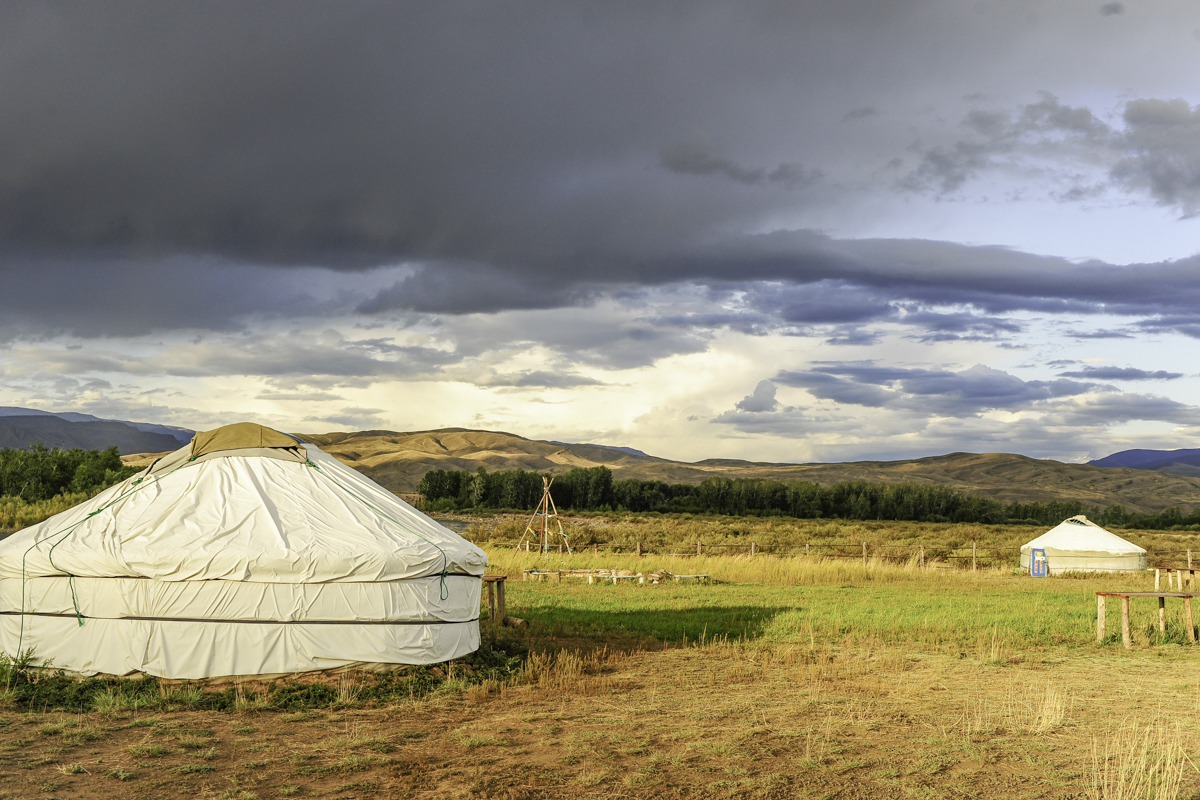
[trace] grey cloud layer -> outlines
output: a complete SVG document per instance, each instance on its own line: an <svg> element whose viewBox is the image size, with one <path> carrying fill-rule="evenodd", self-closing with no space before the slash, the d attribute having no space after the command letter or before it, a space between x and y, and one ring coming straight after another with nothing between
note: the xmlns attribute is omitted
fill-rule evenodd
<svg viewBox="0 0 1200 800"><path fill-rule="evenodd" d="M1120 391L1111 386L1067 380L1025 380L1006 372L979 365L963 370L879 366L874 362L815 363L810 369L778 372L770 381L761 381L752 394L711 421L740 434L803 438L836 432L840 441L835 451L840 458L852 457L856 450L875 458L921 456L953 448L1014 451L1043 456L1099 457L1112 450L1106 443L1111 427L1134 421L1161 421L1194 430L1200 425L1200 408L1160 396ZM814 408L784 406L775 399L777 385L801 389L819 402ZM988 415L993 411L1016 412L1019 417ZM831 412L828 403L840 406Z"/></svg>
<svg viewBox="0 0 1200 800"><path fill-rule="evenodd" d="M958 372L915 368L882 367L869 362L818 364L808 371L783 371L774 377L775 383L802 388L815 397L845 404L873 407L905 408L950 416L972 415L995 409L1013 410L1027 407L1037 402L1077 395L1094 389L1095 385L1062 379L1051 381L1026 381L1008 373L981 365Z"/></svg>
<svg viewBox="0 0 1200 800"><path fill-rule="evenodd" d="M1092 200L1111 188L1144 194L1160 205L1174 207L1189 217L1200 209L1200 108L1181 98L1139 98L1124 103L1119 126L1103 122L1088 107L1066 105L1045 91L1039 101L1022 106L1017 111L973 109L962 118L961 128L969 137L919 150L919 164L900 179L899 186L910 191L933 191L946 194L962 189L967 182L990 171L1018 171L1059 184L1053 196L1068 202ZM1093 174L1094 183L1079 183L1080 175Z"/></svg>
<svg viewBox="0 0 1200 800"><path fill-rule="evenodd" d="M832 338L849 343L870 337L853 326L901 317L931 338L993 338L1017 332L996 314L1016 310L1112 311L1158 318L1193 306L1200 294L1192 261L1161 265L1079 265L992 248L897 240L844 241L805 231L760 234L764 220L787 219L848 192L867 153L881 165L907 147L897 109L946 94L944 58L962 66L963 81L991 82L1013 45L1064 29L1115 36L1093 4L1065 4L1036 27L1018 3L964 9L952 2L883 7L871 2L716 5L555 5L236 3L125 3L92 7L50 3L10 4L0 9L0 92L8 123L0 131L0 310L17 330L68 329L87 335L196 327L230 327L247 314L463 313L581 306L630 288L688 282L740 284L782 325L850 325ZM1098 162L1115 184L1185 209L1200 198L1200 114L1185 102L1142 99L1127 103L1120 131L1087 110L1046 96L1014 111L971 109L960 128L971 137L925 148L904 182L910 189L948 191L1031 146ZM288 272L273 279L239 270L239 264L357 270L403 262L413 273L363 296L336 302L307 293ZM929 305L970 305L982 313L933 316ZM1183 320L1160 327L1193 334Z"/></svg>

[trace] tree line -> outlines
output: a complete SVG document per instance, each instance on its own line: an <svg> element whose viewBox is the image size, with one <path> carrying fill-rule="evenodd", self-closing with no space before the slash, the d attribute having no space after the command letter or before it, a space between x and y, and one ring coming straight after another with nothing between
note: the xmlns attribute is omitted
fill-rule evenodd
<svg viewBox="0 0 1200 800"><path fill-rule="evenodd" d="M550 493L558 510L571 511L689 513L740 516L782 516L806 519L831 519L1051 525L1081 513L1104 527L1160 530L1200 525L1200 507L1186 514L1175 507L1153 514L1127 512L1122 506L1092 507L1079 502L1055 501L1005 504L982 496L965 494L947 486L902 483L897 484L848 481L826 486L808 482L712 477L697 485L633 479L614 480L608 467L577 468L555 478ZM541 500L543 474L517 469L491 473L481 466L477 471L433 470L426 473L417 490L425 497L426 510L447 511L472 508L532 510Z"/></svg>
<svg viewBox="0 0 1200 800"><path fill-rule="evenodd" d="M50 449L38 442L22 449L0 448L0 497L15 497L31 503L50 499L58 495L79 493L94 494L137 473L137 469L125 466L116 447L111 447L104 450Z"/></svg>

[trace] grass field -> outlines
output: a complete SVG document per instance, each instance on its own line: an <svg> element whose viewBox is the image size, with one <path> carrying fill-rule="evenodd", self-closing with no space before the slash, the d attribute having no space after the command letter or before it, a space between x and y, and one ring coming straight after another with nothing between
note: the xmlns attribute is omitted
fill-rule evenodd
<svg viewBox="0 0 1200 800"><path fill-rule="evenodd" d="M748 554L752 541L760 551L798 551L808 542L826 555L836 551L853 554L864 541L872 554L884 554L894 558L908 558L924 544L929 558L969 559L974 543L982 559L1012 564L1021 545L1048 530L1046 526L965 524L843 520L805 520L780 517L740 517L708 515L615 513L562 515L561 519L565 532L576 551L592 548L629 553L640 543L645 553L694 553L698 540L713 554ZM465 537L480 543L516 542L523 536L529 519L528 515L496 514L487 516L437 515L460 529ZM1187 530L1171 531L1120 530L1119 535L1153 552L1170 552L1179 557L1190 548L1200 562L1200 532Z"/></svg>
<svg viewBox="0 0 1200 800"><path fill-rule="evenodd" d="M11 797L207 797L239 799L286 797L468 797L1089 798L1176 800L1200 797L1200 649L1185 645L1177 605L1170 605L1167 637L1157 634L1153 602L1134 605L1135 649L1127 653L1116 640L1095 643L1095 590L1150 588L1152 576L1031 579L1004 567L973 572L930 565L789 558L712 556L681 558L586 553L550 559L494 548L489 572L509 574L508 614L528 621L528 628L503 630L499 647L528 654L520 668L504 677L464 679L449 666L429 694L379 696L367 676L334 677L316 700L280 709L248 697L219 711L199 711L184 687L152 687L150 702L122 688L97 695L82 710L21 708L12 701L0 716L0 791ZM711 573L716 583L649 585L521 582L521 569L596 566Z"/></svg>

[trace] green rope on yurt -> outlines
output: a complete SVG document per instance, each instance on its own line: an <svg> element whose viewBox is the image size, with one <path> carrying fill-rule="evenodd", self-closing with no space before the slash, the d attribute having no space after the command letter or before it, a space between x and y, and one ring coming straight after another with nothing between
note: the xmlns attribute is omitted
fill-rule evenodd
<svg viewBox="0 0 1200 800"><path fill-rule="evenodd" d="M439 595L441 601L448 600L449 592L446 580L448 569L448 558L444 550L434 542L423 535L418 531L405 524L337 480L311 460L306 458L306 465L314 469L324 477L380 516L388 520L407 532L412 534L434 547L440 554L443 562L440 576Z"/></svg>
<svg viewBox="0 0 1200 800"><path fill-rule="evenodd" d="M73 574L57 565L53 558L54 551L78 527L92 518L146 487L155 484L176 471L188 462L170 472L156 477L146 484L146 477L136 479L130 484L130 488L99 508L89 513L82 519L62 530L35 542L22 554L22 580L21 619L17 653L21 652L25 627L27 568L27 557L30 552L41 544L59 537L51 546L47 554L51 566L67 575L77 622L81 628L84 624L84 618L79 607Z"/></svg>

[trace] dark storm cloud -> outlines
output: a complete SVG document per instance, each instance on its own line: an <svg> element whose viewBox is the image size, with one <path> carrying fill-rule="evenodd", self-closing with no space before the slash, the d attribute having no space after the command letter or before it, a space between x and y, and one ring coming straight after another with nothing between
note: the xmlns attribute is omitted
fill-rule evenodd
<svg viewBox="0 0 1200 800"><path fill-rule="evenodd" d="M776 398L776 387L770 380L764 380L759 382L752 394L748 395L735 405L738 410L751 413L773 412L780 406Z"/></svg>
<svg viewBox="0 0 1200 800"><path fill-rule="evenodd" d="M771 169L747 167L717 153L710 142L702 138L698 138L679 143L663 150L661 154L661 165L671 172L700 176L719 175L739 183L753 185L767 183L793 189L814 183L822 176L818 170L806 169L803 165L795 162L782 163Z"/></svg>
<svg viewBox="0 0 1200 800"><path fill-rule="evenodd" d="M729 326L757 332L800 326L841 326L831 341L865 341L853 327L895 321L923 330L927 339L1004 337L1020 329L997 315L1023 311L1184 316L1200 302L1197 260L1146 265L1079 264L1007 250L914 240L840 240L811 231L753 234L838 190L807 141L827 122L841 140L880 123L874 99L848 100L839 83L797 77L844 74L886 88L909 80L888 59L931 39L932 22L958 31L957 4L912 8L869 2L715 5L674 4L526 5L125 2L100 5L17 3L0 6L0 153L0 324L15 332L129 335L171 328L236 329L249 315L446 314L585 306L635 288L700 283L744 292L749 307L728 314ZM1046 96L1011 110L968 110L952 141L917 147L918 164L904 180L915 191L952 192L1024 146L1073 148L1115 157L1114 182L1185 210L1200 200L1197 112L1180 101L1136 100L1125 105L1122 130L1104 124L1090 110ZM348 271L399 265L410 271L383 288L340 296L309 291L293 266ZM703 345L663 321L622 329L618 355L582 354L616 364ZM965 64L1002 51L1029 27L1021 13L938 43Z"/></svg>
<svg viewBox="0 0 1200 800"><path fill-rule="evenodd" d="M842 346L867 346L875 344L881 340L883 335L881 331L858 328L851 326L842 326L834 330L834 335L824 340L828 344Z"/></svg>
<svg viewBox="0 0 1200 800"><path fill-rule="evenodd" d="M1054 179L1056 173L1071 185L1056 188L1050 183L1049 194L1062 202L1080 202L1097 198L1113 186L1131 194L1147 196L1159 205L1178 209L1187 217L1200 211L1200 110L1183 99L1136 98L1123 104L1120 126L1108 125L1087 107L1065 105L1051 93L1041 92L1041 99L1011 111L1003 109L971 109L962 118L959 128L969 135L951 142L928 145L915 144L912 148L920 157L917 166L899 179L898 186L905 191L950 194L984 173L1002 168L1012 171L1024 170L1030 178ZM1091 184L1078 182L1078 171L1092 169L1103 164L1103 170Z"/></svg>
<svg viewBox="0 0 1200 800"><path fill-rule="evenodd" d="M272 335L213 337L166 349L150 357L88 348L71 350L43 347L11 352L0 365L0 376L28 374L32 370L52 374L122 373L135 376L215 377L235 375L264 376L279 390L319 381L327 385L341 380L356 381L363 378L412 378L433 375L444 366L461 360L457 353L426 347L408 347L377 340L348 338L336 331L293 331Z"/></svg>
<svg viewBox="0 0 1200 800"><path fill-rule="evenodd" d="M1196 339L1200 339L1200 323L1193 315L1185 314L1165 315L1142 320L1136 323L1136 327L1144 332L1153 333L1176 333Z"/></svg>
<svg viewBox="0 0 1200 800"><path fill-rule="evenodd" d="M865 106L850 110L843 116L842 121L846 122L868 118L879 114L878 110L873 107Z"/></svg>
<svg viewBox="0 0 1200 800"><path fill-rule="evenodd" d="M0 340L21 332L66 333L83 337L140 335L152 330L204 328L223 330L240 329L247 317L329 316L349 310L354 303L340 292L316 290L309 279L317 270L300 270L286 276L273 269L234 264L212 258L174 257L151 261L115 260L76 261L23 259L0 265Z"/></svg>
<svg viewBox="0 0 1200 800"><path fill-rule="evenodd" d="M843 404L916 410L953 416L968 416L995 409L1016 410L1044 401L1077 395L1096 388L1095 384L1087 384L1069 380L1026 381L1008 373L981 365L958 371L878 366L872 362L841 362L815 365L807 371L784 371L774 377L775 383L804 389L814 396Z"/></svg>
<svg viewBox="0 0 1200 800"><path fill-rule="evenodd" d="M1112 169L1114 179L1129 189L1146 191L1161 205L1180 208L1188 217L1200 210L1200 108L1192 107L1184 100L1139 99L1126 104L1123 117L1126 127L1124 142L1124 156Z"/></svg>
<svg viewBox="0 0 1200 800"><path fill-rule="evenodd" d="M1163 397L1129 393L1113 393L1087 399L1083 401L1066 404L1045 418L1048 424L1067 426L1108 426L1136 420L1159 421L1187 425L1200 425L1200 409Z"/></svg>
<svg viewBox="0 0 1200 800"><path fill-rule="evenodd" d="M1164 370L1149 371L1136 368L1129 368L1094 366L1086 366L1078 370L1068 371L1057 373L1061 377L1100 380L1170 380L1182 377L1183 373L1163 371Z"/></svg>

